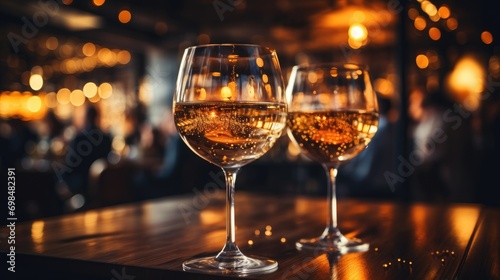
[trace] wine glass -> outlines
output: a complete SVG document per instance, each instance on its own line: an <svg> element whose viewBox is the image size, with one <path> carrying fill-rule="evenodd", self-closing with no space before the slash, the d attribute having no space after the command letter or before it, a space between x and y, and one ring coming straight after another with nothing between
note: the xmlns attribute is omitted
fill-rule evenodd
<svg viewBox="0 0 500 280"><path fill-rule="evenodd" d="M337 226L336 179L339 166L355 157L363 151L377 132L379 115L376 95L372 87L367 67L351 63L347 64L324 63L305 66L293 66L286 92L288 107L287 132L291 140L296 143L307 157L321 164L325 170L328 178L328 203L327 225L321 236L311 239L301 239L295 244L298 250L310 249L342 253L367 251L370 245L358 239L348 239L340 231Z"/></svg>
<svg viewBox="0 0 500 280"><path fill-rule="evenodd" d="M256 45L232 44L215 44L189 47L185 49L179 70L173 104L174 119L178 132L183 140L194 153L223 170L226 182L226 244L216 256L188 260L183 263L183 270L219 274L244 275L271 272L277 269L278 264L275 260L259 257L247 257L239 249L235 241L235 218L234 197L236 176L241 167L259 158L272 148L286 126L287 107L285 97L285 87L278 58L275 50Z"/></svg>

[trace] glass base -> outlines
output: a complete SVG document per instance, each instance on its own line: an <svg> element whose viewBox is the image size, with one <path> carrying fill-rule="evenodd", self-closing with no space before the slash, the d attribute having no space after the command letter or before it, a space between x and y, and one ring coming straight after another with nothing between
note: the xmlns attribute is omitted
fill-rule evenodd
<svg viewBox="0 0 500 280"><path fill-rule="evenodd" d="M327 252L343 254L354 252L365 252L369 250L369 243L367 243L355 238L348 239L337 230L339 229L326 229L324 233L320 237L311 239L300 239L296 244L296 248L299 250L305 250L319 252Z"/></svg>
<svg viewBox="0 0 500 280"><path fill-rule="evenodd" d="M216 256L212 256L185 261L183 264L183 270L202 273L225 275L237 275L241 276L253 274L261 274L273 272L277 270L278 265L277 261L269 259L254 257L240 256L236 257L231 260L227 260L221 261L217 260Z"/></svg>

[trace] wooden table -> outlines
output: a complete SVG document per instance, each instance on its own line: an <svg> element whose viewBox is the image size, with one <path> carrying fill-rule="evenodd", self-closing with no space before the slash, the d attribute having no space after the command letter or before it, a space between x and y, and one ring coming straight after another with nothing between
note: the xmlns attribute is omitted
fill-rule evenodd
<svg viewBox="0 0 500 280"><path fill-rule="evenodd" d="M326 203L324 198L278 197L236 191L237 243L245 254L271 257L279 262L278 271L245 278L250 279L500 279L500 210L465 204L455 205L403 204L392 202L357 200L339 200L339 227L348 236L356 236L370 243L370 251L363 253L351 253L340 257L296 251L294 244L300 237L314 237L320 234L325 224ZM7 272L8 279L193 279L219 279L222 277L182 272L182 262L187 259L216 253L222 248L225 238L224 195L206 190L197 193L105 208L74 214L16 224L16 273ZM10 231L3 226L1 249L4 257L9 248L5 241ZM270 237L265 234L266 226L272 226ZM7 271L4 261L2 274Z"/></svg>

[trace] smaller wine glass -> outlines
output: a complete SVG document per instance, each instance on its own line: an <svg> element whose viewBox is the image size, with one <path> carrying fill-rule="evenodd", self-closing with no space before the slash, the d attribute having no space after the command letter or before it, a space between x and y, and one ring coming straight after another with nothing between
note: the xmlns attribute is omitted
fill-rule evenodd
<svg viewBox="0 0 500 280"><path fill-rule="evenodd" d="M367 251L370 245L357 239L349 239L342 234L338 228L337 220L336 179L339 166L355 157L363 151L377 132L379 116L377 98L372 86L367 68L361 65L353 64L343 64L325 63L306 66L293 66L286 92L288 104L288 134L292 142L296 143L302 152L309 158L320 163L325 170L328 178L328 214L326 227L322 235L316 238L299 240L296 244L298 250L309 249L343 253Z"/></svg>

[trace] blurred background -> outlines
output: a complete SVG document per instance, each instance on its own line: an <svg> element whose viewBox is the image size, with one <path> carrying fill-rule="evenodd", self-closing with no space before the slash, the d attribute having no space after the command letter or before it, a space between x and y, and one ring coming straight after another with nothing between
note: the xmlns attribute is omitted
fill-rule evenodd
<svg viewBox="0 0 500 280"><path fill-rule="evenodd" d="M122 203L185 193L192 193L222 179L221 171L193 154L178 137L172 121L171 103L181 55L187 46L211 43L248 43L265 45L277 50L286 83L292 67L296 64L330 61L363 63L369 66L381 109L379 132L368 148L358 157L339 169L338 196L409 201L477 203L499 207L500 193L495 174L499 170L500 116L500 38L497 13L491 1L391 0L275 0L181 0L164 1L142 0L62 0L14 1L0 0L0 166L4 177L8 168L16 168L16 211L19 219L32 219ZM241 169L236 189L287 195L325 195L326 177L321 167L305 158L289 140L286 133L266 156Z"/></svg>

